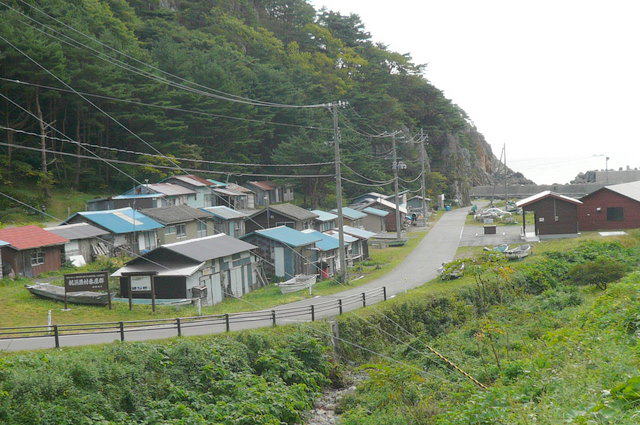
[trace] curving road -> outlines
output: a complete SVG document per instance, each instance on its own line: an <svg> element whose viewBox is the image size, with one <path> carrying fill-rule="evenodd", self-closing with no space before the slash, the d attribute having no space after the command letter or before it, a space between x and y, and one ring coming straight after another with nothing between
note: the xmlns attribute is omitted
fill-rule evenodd
<svg viewBox="0 0 640 425"><path fill-rule="evenodd" d="M445 213L411 253L394 269L385 275L364 285L346 290L329 296L320 296L274 307L278 323L283 324L311 321L309 310L315 305L315 319L338 315L337 300L344 298L354 300L343 305L343 312L359 308L362 304L356 300L361 293L375 290L384 286L388 297L421 285L438 276L437 270L443 262L451 261L454 257L461 238L468 209L464 208ZM171 324L126 330L126 341L136 341L166 338L176 336L176 328ZM60 346L74 346L107 343L119 340L121 336L116 331L108 333L77 335L60 335ZM54 342L52 337L35 337L37 338L0 340L0 351L32 350L53 347ZM241 314L247 320L232 324L231 330L238 330L272 326L272 316L264 311L260 313L250 312ZM190 326L186 324L182 327L182 335L201 335L225 332L225 324L218 320L210 322L198 322L197 326ZM366 299L367 305L382 301L382 294L378 291L378 295ZM299 312L291 312L295 308Z"/></svg>

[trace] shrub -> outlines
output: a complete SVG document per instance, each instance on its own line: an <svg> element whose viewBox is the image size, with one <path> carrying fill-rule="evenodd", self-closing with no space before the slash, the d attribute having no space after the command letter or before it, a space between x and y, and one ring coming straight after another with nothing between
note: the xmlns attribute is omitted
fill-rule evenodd
<svg viewBox="0 0 640 425"><path fill-rule="evenodd" d="M573 266L569 272L569 277L574 284L581 285L594 285L601 289L606 289L608 283L616 281L623 277L628 272L628 266L621 262L601 257L595 260Z"/></svg>

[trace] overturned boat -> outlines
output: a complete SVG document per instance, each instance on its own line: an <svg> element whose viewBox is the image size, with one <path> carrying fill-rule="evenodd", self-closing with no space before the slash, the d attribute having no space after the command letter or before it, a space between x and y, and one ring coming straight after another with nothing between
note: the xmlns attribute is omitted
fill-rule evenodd
<svg viewBox="0 0 640 425"><path fill-rule="evenodd" d="M522 245L512 249L505 250L504 253L506 257L510 260L514 260L521 259L528 256L531 252L531 245L527 244L526 245Z"/></svg>
<svg viewBox="0 0 640 425"><path fill-rule="evenodd" d="M79 292L72 292L66 294L67 303L86 305L98 305L103 306L108 304L109 300L109 294L105 293L89 291L83 291ZM43 298L64 302L65 300L65 288L61 286L54 285L46 283L37 283L35 284L25 286L28 291L34 295Z"/></svg>
<svg viewBox="0 0 640 425"><path fill-rule="evenodd" d="M280 289L281 293L284 294L295 292L305 289L309 289L315 284L317 279L317 275L297 275L289 280L282 282L276 284Z"/></svg>

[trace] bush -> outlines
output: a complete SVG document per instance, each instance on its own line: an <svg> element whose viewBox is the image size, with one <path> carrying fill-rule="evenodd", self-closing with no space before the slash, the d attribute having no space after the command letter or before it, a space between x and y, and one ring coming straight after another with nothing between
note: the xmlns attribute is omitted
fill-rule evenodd
<svg viewBox="0 0 640 425"><path fill-rule="evenodd" d="M628 266L621 262L602 257L595 260L573 266L569 272L569 277L572 282L578 285L594 285L601 289L605 290L608 283L616 281L623 277L628 272Z"/></svg>

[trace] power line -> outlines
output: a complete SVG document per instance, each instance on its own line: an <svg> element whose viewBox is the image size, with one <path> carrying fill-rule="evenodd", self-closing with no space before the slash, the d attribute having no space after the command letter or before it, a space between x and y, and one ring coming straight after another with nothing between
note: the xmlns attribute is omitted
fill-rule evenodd
<svg viewBox="0 0 640 425"><path fill-rule="evenodd" d="M54 154L84 159L99 160L103 162L117 163L125 165L139 166L144 167L168 170L174 170L184 172L232 176L262 177L281 178L314 178L335 177L331 174L299 175L263 174L238 172L220 171L160 165L156 164L151 164L100 157L96 158L91 156L53 150L14 144L4 142L0 142L0 145L14 148L41 152L43 151ZM137 184L143 184L141 183L136 180Z"/></svg>
<svg viewBox="0 0 640 425"><path fill-rule="evenodd" d="M106 100L120 102L161 109L201 115L205 116L258 123L263 124L308 129L323 131L332 131L332 129L323 127L286 123L275 121L261 120L207 112L182 108L147 103L139 101L114 97L110 96L77 91L86 96L98 98ZM61 92L74 93L72 90L40 84L33 83L24 81L0 77L0 80L13 83L47 89Z"/></svg>
<svg viewBox="0 0 640 425"><path fill-rule="evenodd" d="M352 180L345 177L342 177L342 180L356 185L368 187L379 187L388 185L393 183L393 179L392 181L385 184L373 184L363 183Z"/></svg>
<svg viewBox="0 0 640 425"><path fill-rule="evenodd" d="M77 43L79 46L72 46L77 48L81 46L91 51L101 59L106 61L112 64L126 69L130 71L146 77L166 84L187 91L205 96L227 101L255 106L278 108L325 108L329 104L315 104L301 105L285 104L270 102L265 102L247 98L235 97L228 97L236 95L221 95L204 91L180 84L156 75L138 69L114 57L99 51L43 23L0 1L1 4L28 19L39 24L51 31ZM37 28L23 21L27 25L51 37L70 45L70 43ZM33 7L26 2L22 2L30 7ZM40 12L48 16L45 12Z"/></svg>
<svg viewBox="0 0 640 425"><path fill-rule="evenodd" d="M221 165L240 166L265 167L303 167L325 165L329 165L333 162L306 163L302 164L265 164L243 163L226 162L178 157L171 157L176 160L188 162L212 164ZM90 147L135 155L142 155L163 158L167 156L143 152L123 149L81 142L45 135L44 137L48 139L72 143ZM0 125L0 129L2 129L31 136L43 137L40 134L13 128Z"/></svg>
<svg viewBox="0 0 640 425"><path fill-rule="evenodd" d="M393 181L393 179L387 180L384 181L380 180L371 179L357 172L343 162L340 163L348 170L357 176L369 181L370 182L374 183L387 184Z"/></svg>

